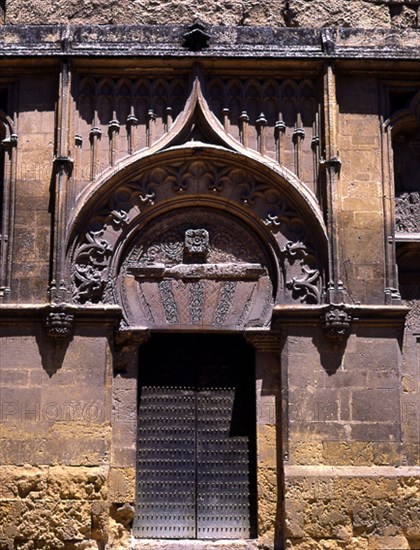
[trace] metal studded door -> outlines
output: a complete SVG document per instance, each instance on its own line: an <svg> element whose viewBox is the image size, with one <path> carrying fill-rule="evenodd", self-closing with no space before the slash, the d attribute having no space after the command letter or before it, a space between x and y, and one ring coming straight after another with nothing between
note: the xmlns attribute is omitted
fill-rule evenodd
<svg viewBox="0 0 420 550"><path fill-rule="evenodd" d="M253 464L255 437L255 422L252 378L252 361L243 354L245 347L239 339L226 338L196 337L193 344L180 350L175 339L159 337L159 343L175 343L171 346L153 345L142 354L143 366L140 370L140 383L138 425L137 501L133 535L144 538L195 538L204 539L252 537L254 532L255 490L255 474ZM211 345L217 341L225 345L213 347L209 353L199 343ZM233 342L239 343L236 352L225 347Z"/></svg>

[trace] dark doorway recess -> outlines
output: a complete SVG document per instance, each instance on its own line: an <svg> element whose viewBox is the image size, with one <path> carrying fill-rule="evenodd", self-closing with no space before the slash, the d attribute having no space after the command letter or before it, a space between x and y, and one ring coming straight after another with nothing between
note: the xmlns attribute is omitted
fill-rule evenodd
<svg viewBox="0 0 420 550"><path fill-rule="evenodd" d="M239 335L156 335L141 349L139 373L137 478L137 498L133 535L144 538L235 539L256 537L256 473L254 352Z"/></svg>

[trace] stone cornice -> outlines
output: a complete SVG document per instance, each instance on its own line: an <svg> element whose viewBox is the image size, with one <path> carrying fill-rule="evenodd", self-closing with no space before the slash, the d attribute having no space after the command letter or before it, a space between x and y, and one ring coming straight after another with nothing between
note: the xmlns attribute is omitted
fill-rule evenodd
<svg viewBox="0 0 420 550"><path fill-rule="evenodd" d="M420 60L420 29L372 29L328 28L321 29L299 28L281 28L242 26L214 26L206 28L209 38L209 46L199 51L192 51L184 46L184 36L188 29L185 25L4 25L0 27L0 55L4 57L79 57L94 56L103 58L133 56L153 58L167 56L178 58L213 58L221 57L306 59L353 59Z"/></svg>
<svg viewBox="0 0 420 550"><path fill-rule="evenodd" d="M76 323L96 323L116 326L120 320L121 314L121 307L114 305L98 305L83 307L66 304L52 305L51 303L39 304L9 304L0 304L0 326L23 325L29 325L42 319L49 313L56 310L65 310L69 315L73 316Z"/></svg>
<svg viewBox="0 0 420 550"><path fill-rule="evenodd" d="M390 326L401 325L411 308L407 306L383 305L353 305L345 304L345 309L351 314L354 324L386 325ZM327 304L310 306L286 305L275 305L273 312L273 322L283 324L303 324L320 325L325 312L332 306ZM43 317L51 308L51 303L39 304L10 304L0 304L0 324L22 323L29 324L35 320ZM80 306L68 304L63 304L66 310L74 316L75 321L86 322L101 322L108 321L114 324L121 319L121 308L116 305L96 305ZM147 327L133 327L143 330ZM262 331L260 333L268 333L269 331Z"/></svg>
<svg viewBox="0 0 420 550"><path fill-rule="evenodd" d="M402 326L410 308L405 306L383 305L357 305L343 304L343 306L350 316L354 325L393 326ZM331 306L326 304L324 305L305 306L297 305L275 305L273 312L273 317L274 323L286 324L304 324L317 325L323 322L326 313Z"/></svg>

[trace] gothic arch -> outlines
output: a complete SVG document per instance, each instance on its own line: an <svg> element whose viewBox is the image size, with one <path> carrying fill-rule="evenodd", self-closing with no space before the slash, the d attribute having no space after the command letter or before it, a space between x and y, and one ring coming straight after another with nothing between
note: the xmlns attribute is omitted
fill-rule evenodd
<svg viewBox="0 0 420 550"><path fill-rule="evenodd" d="M205 146L201 143L189 143L149 156L128 170L116 173L92 194L73 219L67 253L67 268L70 276L72 300L80 304L107 303L122 305L125 323L130 327L141 326L172 329L178 327L238 329L268 326L275 303L317 304L321 302L325 277L326 233L320 217L291 185L268 167L219 146ZM187 241L192 239L197 241L195 246Z"/></svg>

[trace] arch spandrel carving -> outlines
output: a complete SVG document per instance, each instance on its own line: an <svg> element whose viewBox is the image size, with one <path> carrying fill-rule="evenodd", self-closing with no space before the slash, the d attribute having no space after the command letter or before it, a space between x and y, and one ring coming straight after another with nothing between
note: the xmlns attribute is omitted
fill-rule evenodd
<svg viewBox="0 0 420 550"><path fill-rule="evenodd" d="M73 302L82 304L117 303L123 306L126 324L153 327L198 326L220 328L232 330L268 326L274 303L293 303L318 304L322 298L325 241L323 232L315 220L301 211L293 200L269 179L247 168L236 155L233 160L201 148L167 156L156 155L154 165L98 197L69 248L68 265L71 274ZM186 252L188 230L208 232L209 254L192 262ZM176 258L152 256L154 234L160 237L160 252L171 245ZM238 235L231 243L232 257L219 245L219 257L213 258L217 243L225 242L234 235ZM172 229L176 237L171 238Z"/></svg>

